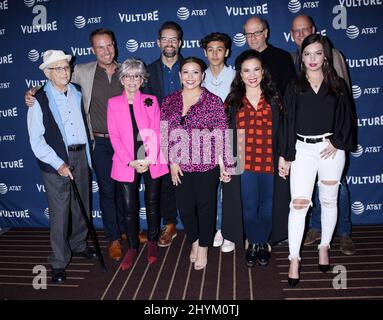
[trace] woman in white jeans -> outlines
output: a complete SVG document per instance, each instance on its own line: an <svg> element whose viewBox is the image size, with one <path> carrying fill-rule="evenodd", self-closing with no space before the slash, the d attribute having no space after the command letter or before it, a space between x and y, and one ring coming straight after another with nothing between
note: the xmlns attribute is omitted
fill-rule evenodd
<svg viewBox="0 0 383 320"><path fill-rule="evenodd" d="M289 253L290 267L287 281L292 288L299 283L300 255L300 249L304 231L306 214L312 203L311 201L314 185L318 175L319 196L321 204L321 218L322 228L321 242L318 247L319 253L319 259L318 268L325 273L329 268L329 249L337 219L337 203L339 183L345 163L345 150L351 150L354 144L354 138L355 118L353 114L352 101L344 80L338 77L333 67L331 50L328 40L323 36L316 34L306 37L302 45L301 58L301 73L299 79L286 88L284 100L286 110L284 120L282 141L284 141L283 154L279 161L279 176L286 178L290 171L291 202L288 223Z"/></svg>

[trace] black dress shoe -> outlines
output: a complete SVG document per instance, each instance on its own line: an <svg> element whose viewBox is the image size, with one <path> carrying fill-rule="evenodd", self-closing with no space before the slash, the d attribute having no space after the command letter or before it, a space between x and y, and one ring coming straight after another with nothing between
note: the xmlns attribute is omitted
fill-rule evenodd
<svg viewBox="0 0 383 320"><path fill-rule="evenodd" d="M325 264L318 264L318 268L321 272L325 273L330 269L330 265L329 264L323 265Z"/></svg>
<svg viewBox="0 0 383 320"><path fill-rule="evenodd" d="M247 267L254 267L256 263L257 259L258 249L258 245L249 243L249 245L246 251L246 263Z"/></svg>
<svg viewBox="0 0 383 320"><path fill-rule="evenodd" d="M259 247L257 261L260 266L267 266L271 257L271 249L268 243L262 243Z"/></svg>
<svg viewBox="0 0 383 320"><path fill-rule="evenodd" d="M84 251L78 252L73 252L72 255L74 257L82 257L86 259L92 259L97 257L97 255L94 249L87 247L86 248Z"/></svg>
<svg viewBox="0 0 383 320"><path fill-rule="evenodd" d="M290 287L294 287L298 285L300 279L298 278L292 278L288 277L288 283Z"/></svg>
<svg viewBox="0 0 383 320"><path fill-rule="evenodd" d="M64 269L52 269L52 282L57 283L64 283L66 279L66 274Z"/></svg>

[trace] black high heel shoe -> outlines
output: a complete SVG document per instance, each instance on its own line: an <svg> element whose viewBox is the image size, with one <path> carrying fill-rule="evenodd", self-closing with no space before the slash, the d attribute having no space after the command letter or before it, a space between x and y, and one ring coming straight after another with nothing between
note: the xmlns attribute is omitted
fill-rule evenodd
<svg viewBox="0 0 383 320"><path fill-rule="evenodd" d="M321 272L326 273L330 268L330 264L322 264L318 263L318 268ZM330 253L328 248L328 250L328 257L329 255ZM318 253L319 255L319 252Z"/></svg>
<svg viewBox="0 0 383 320"><path fill-rule="evenodd" d="M292 288L298 285L298 284L300 280L301 265L301 261L299 261L298 274L299 277L297 278L290 278L288 275L287 279L288 277L288 283L291 288Z"/></svg>
<svg viewBox="0 0 383 320"><path fill-rule="evenodd" d="M330 268L330 264L325 264L327 265L322 264L318 264L318 268L321 272L326 273Z"/></svg>

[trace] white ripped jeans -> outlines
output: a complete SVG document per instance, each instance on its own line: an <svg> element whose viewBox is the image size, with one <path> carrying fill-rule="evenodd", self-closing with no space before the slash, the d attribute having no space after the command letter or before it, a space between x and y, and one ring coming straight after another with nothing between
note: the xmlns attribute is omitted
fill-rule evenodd
<svg viewBox="0 0 383 320"><path fill-rule="evenodd" d="M326 159L320 158L320 153L329 144L326 142L320 142L313 144L297 140L296 145L296 160L292 162L290 172L291 201L288 222L289 259L294 258L300 259L300 249L305 227L305 219L309 208L312 204L311 200L316 177L318 174L318 179L319 197L321 205L321 242L319 246L329 246L337 221L337 207L338 191L341 177L345 163L345 151L337 149L334 159L330 157ZM309 201L309 205L298 205L301 209L294 208L293 199L304 199ZM322 181L337 181L338 183L331 185L322 184ZM323 137L321 136L312 136L315 137Z"/></svg>

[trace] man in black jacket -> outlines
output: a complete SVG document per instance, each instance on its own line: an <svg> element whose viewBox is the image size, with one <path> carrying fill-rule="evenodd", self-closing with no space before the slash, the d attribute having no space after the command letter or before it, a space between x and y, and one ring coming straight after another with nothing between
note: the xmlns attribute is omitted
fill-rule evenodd
<svg viewBox="0 0 383 320"><path fill-rule="evenodd" d="M148 83L142 92L155 95L161 105L163 98L168 95L181 88L179 76L179 68L182 57L179 53L182 43L183 32L180 26L176 23L171 21L167 21L161 27L158 32L157 44L161 51L161 56L147 67L150 74ZM165 247L170 246L171 242L177 235L176 225L177 223L177 212L174 188L171 179L170 172L162 178L161 194L160 203L160 211L164 226L159 237L158 244L161 247Z"/></svg>
<svg viewBox="0 0 383 320"><path fill-rule="evenodd" d="M281 95L283 95L285 88L290 80L295 77L295 70L292 58L288 52L279 48L273 46L267 43L267 41L269 30L267 21L256 16L254 16L247 20L244 26L244 34L250 48L259 52L263 57L271 74L273 80L279 90Z"/></svg>

